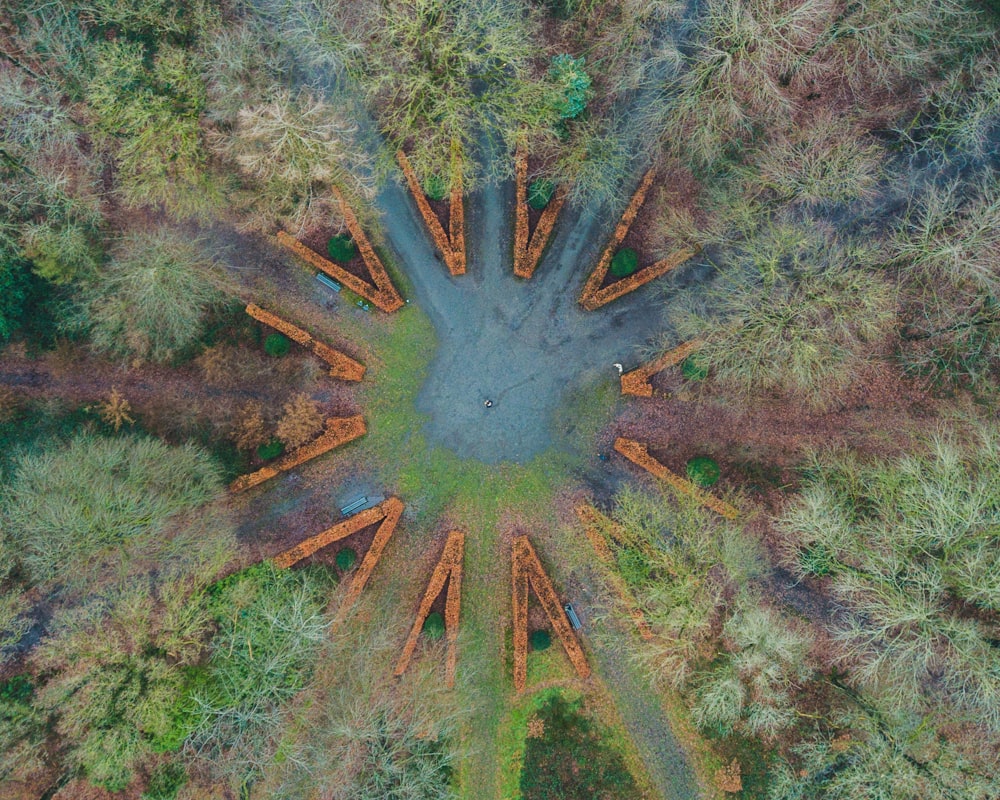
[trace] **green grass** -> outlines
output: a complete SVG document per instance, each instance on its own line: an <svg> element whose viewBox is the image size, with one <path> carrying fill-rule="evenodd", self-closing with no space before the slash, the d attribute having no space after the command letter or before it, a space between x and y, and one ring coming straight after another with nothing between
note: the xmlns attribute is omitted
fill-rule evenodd
<svg viewBox="0 0 1000 800"><path fill-rule="evenodd" d="M471 713L463 729L469 755L459 765L456 782L464 798L496 797L498 752L496 739L505 723L511 680L498 656L497 642L504 639L503 622L510 614L510 554L496 533L507 513L516 512L539 527L554 524L553 499L557 488L566 481L573 457L549 450L525 465L489 465L461 458L449 451L429 444L421 431L428 418L415 410L414 403L437 343L428 317L412 306L398 312L387 327L376 334L371 376L363 401L369 430L359 454L389 488L405 500L414 529L422 531L454 525L466 531L466 544L459 668L457 690ZM588 420L566 434L572 440L599 421L595 401Z"/></svg>

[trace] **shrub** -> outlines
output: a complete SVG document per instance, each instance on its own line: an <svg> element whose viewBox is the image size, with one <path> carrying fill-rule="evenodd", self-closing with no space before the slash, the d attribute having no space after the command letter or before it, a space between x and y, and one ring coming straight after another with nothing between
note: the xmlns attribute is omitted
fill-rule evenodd
<svg viewBox="0 0 1000 800"><path fill-rule="evenodd" d="M551 199L555 189L554 183L546 179L537 179L531 183L528 189L527 200L530 207L536 210L542 210L547 206Z"/></svg>
<svg viewBox="0 0 1000 800"><path fill-rule="evenodd" d="M351 570L357 560L357 554L355 550L349 547L345 547L337 552L335 560L337 568L344 572Z"/></svg>
<svg viewBox="0 0 1000 800"><path fill-rule="evenodd" d="M530 635L529 642L533 651L541 651L547 649L551 644L551 638L550 633L546 630L535 630Z"/></svg>
<svg viewBox="0 0 1000 800"><path fill-rule="evenodd" d="M585 109L588 101L592 95L591 88L591 79L584 70L585 58L575 59L567 54L561 54L554 57L548 74L557 86L558 98L555 105L561 119L573 119L579 116Z"/></svg>
<svg viewBox="0 0 1000 800"><path fill-rule="evenodd" d="M441 201L446 197L449 191L449 182L440 175L435 173L430 175L423 184L424 191L428 198L434 201Z"/></svg>
<svg viewBox="0 0 1000 800"><path fill-rule="evenodd" d="M627 277L635 272L638 267L638 255L634 249L630 248L623 248L616 253L612 259L610 267L610 271L612 275L619 279Z"/></svg>
<svg viewBox="0 0 1000 800"><path fill-rule="evenodd" d="M717 462L708 457L702 456L698 456L689 460L686 465L686 474L691 481L703 488L708 488L715 484L718 480L720 476L720 470Z"/></svg>
<svg viewBox="0 0 1000 800"><path fill-rule="evenodd" d="M291 344L290 340L285 335L276 332L267 336L264 343L264 348L267 355L274 357L282 357L289 352Z"/></svg>
<svg viewBox="0 0 1000 800"><path fill-rule="evenodd" d="M438 612L431 612L425 620L423 627L423 631L430 639L435 640L439 639L445 634L445 623L442 615Z"/></svg>
<svg viewBox="0 0 1000 800"><path fill-rule="evenodd" d="M277 437L292 449L297 448L314 439L324 429L324 419L317 402L304 393L298 393L283 406L283 414L277 426Z"/></svg>
<svg viewBox="0 0 1000 800"><path fill-rule="evenodd" d="M258 446L257 450L257 454L260 459L264 461L270 460L276 458L284 452L285 445L278 439L272 439L269 443Z"/></svg>
<svg viewBox="0 0 1000 800"><path fill-rule="evenodd" d="M699 381L705 379L708 374L708 367L704 359L694 354L685 359L682 363L681 368L682 375L685 379L693 381Z"/></svg>
<svg viewBox="0 0 1000 800"><path fill-rule="evenodd" d="M331 259L338 262L345 263L349 261L355 257L357 250L354 243L349 235L343 234L331 237L327 244L327 250Z"/></svg>

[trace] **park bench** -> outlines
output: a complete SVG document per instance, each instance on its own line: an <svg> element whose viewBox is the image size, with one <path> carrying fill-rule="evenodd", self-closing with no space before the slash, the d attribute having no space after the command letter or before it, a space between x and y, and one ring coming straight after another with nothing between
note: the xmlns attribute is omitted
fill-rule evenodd
<svg viewBox="0 0 1000 800"><path fill-rule="evenodd" d="M317 281L336 292L341 292L342 288L340 284L323 273L319 273L315 276Z"/></svg>
<svg viewBox="0 0 1000 800"><path fill-rule="evenodd" d="M352 501L340 509L342 516L347 516L356 511L360 510L367 505L369 500L367 496L363 496Z"/></svg>
<svg viewBox="0 0 1000 800"><path fill-rule="evenodd" d="M581 629L582 624L571 602L564 605L564 610L569 621L573 629L577 630Z"/></svg>

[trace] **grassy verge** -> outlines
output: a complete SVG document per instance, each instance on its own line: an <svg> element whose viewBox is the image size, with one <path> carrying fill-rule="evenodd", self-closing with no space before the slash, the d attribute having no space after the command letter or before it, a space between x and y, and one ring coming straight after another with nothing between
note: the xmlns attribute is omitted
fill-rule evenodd
<svg viewBox="0 0 1000 800"><path fill-rule="evenodd" d="M518 798L527 720L551 690L581 693L582 688L555 641L548 651L529 655L529 693L514 695L509 667L510 568L509 535L515 530L531 533L541 544L546 565L553 569L567 554L551 532L561 528L556 509L556 494L564 487L582 458L592 455L594 436L614 415L618 396L616 381L603 381L582 392L556 417L557 446L524 465L489 465L462 459L450 451L429 444L422 432L428 418L416 410L415 401L436 347L434 328L418 308L409 305L371 333L372 358L361 398L370 432L358 447L359 468L376 473L387 490L397 493L407 503L407 522L418 545L435 532L457 526L467 532L457 687L458 703L468 711L462 733L464 755L458 767L456 784L463 798ZM623 757L645 796L656 796L637 748L631 741L609 691L595 678L586 687L588 712L600 721L604 740ZM410 542L408 558L420 560L426 547L416 550ZM404 606L415 601L401 597Z"/></svg>

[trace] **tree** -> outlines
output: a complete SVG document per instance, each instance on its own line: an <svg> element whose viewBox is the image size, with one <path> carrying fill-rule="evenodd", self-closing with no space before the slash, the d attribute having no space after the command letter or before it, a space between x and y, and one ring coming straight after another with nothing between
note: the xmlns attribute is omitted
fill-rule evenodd
<svg viewBox="0 0 1000 800"><path fill-rule="evenodd" d="M115 248L111 263L81 289L74 325L89 331L92 344L97 350L120 356L130 356L138 360L168 361L199 338L208 311L219 303L222 297L218 282L212 273L213 261L204 251L203 244L171 228L163 227L144 232L134 231L124 236Z"/></svg>
<svg viewBox="0 0 1000 800"><path fill-rule="evenodd" d="M845 620L833 629L841 663L850 668L852 681L876 697L882 706L925 714L943 704L994 731L1000 731L1000 660L993 645L1000 607L1000 512L995 501L1000 494L999 432L985 427L967 442L950 433L937 436L921 451L893 459L861 460L846 453L825 453L813 460L803 494L785 510L777 522L787 538L788 562L799 574L820 577L846 610Z"/></svg>
<svg viewBox="0 0 1000 800"><path fill-rule="evenodd" d="M0 260L0 344L6 342L19 325L22 313L23 306L28 293L28 277L25 262L12 258Z"/></svg>
<svg viewBox="0 0 1000 800"><path fill-rule="evenodd" d="M212 146L222 156L233 161L251 182L252 188L243 204L253 215L254 224L267 228L278 224L297 229L316 223L320 218L338 214L330 190L333 186L353 197L368 197L371 188L360 179L367 162L364 152L352 142L357 126L344 108L330 104L308 89L293 92L279 88L270 92L266 100L242 107L237 113L233 128L212 133Z"/></svg>
<svg viewBox="0 0 1000 800"><path fill-rule="evenodd" d="M250 400L239 409L230 435L231 439L240 450L251 451L269 441L271 437L268 435L263 416L263 405L258 401Z"/></svg>
<svg viewBox="0 0 1000 800"><path fill-rule="evenodd" d="M828 112L820 114L806 124L793 127L767 141L756 151L749 154L753 172L750 182L773 195L773 201L779 203L795 201L814 207L827 207L873 197L882 172L883 152L874 142L863 140L860 127L843 118Z"/></svg>
<svg viewBox="0 0 1000 800"><path fill-rule="evenodd" d="M283 406L283 415L277 426L277 437L290 448L296 448L307 443L317 436L324 427L324 419L317 402L304 393L298 393Z"/></svg>
<svg viewBox="0 0 1000 800"><path fill-rule="evenodd" d="M178 699L185 693L186 668L196 663L211 625L203 586L194 595L165 586L160 603L143 588L134 588L90 601L85 606L58 614L48 637L33 658L36 667L52 675L39 692L38 707L57 717L56 728L69 748L68 761L83 768L89 781L114 793L124 789L153 752L177 747Z"/></svg>
<svg viewBox="0 0 1000 800"><path fill-rule="evenodd" d="M666 683L675 689L685 687L698 667L700 655L716 635L715 629L725 618L729 603L727 597L761 570L761 556L755 544L729 523L722 522L692 501L679 500L675 503L660 493L647 493L627 486L616 495L613 516L624 538L618 551L619 564L629 566L623 572L650 625L657 634L655 639L642 645L636 654L653 681Z"/></svg>
<svg viewBox="0 0 1000 800"><path fill-rule="evenodd" d="M901 279L905 303L902 354L904 366L913 371L932 376L946 386L994 386L1000 366L1000 279L994 266L1000 255L1000 185L990 171L981 172L977 181L930 186L919 196L913 198L903 218L898 223L889 244L889 255Z"/></svg>
<svg viewBox="0 0 1000 800"><path fill-rule="evenodd" d="M63 445L38 453L25 453L15 460L10 482L3 491L3 522L20 561L32 582L54 581L73 586L86 586L106 574L109 569L122 568L125 555L135 545L155 545L173 518L217 496L222 487L219 469L209 456L194 445L171 447L151 438L107 438L82 433Z"/></svg>
<svg viewBox="0 0 1000 800"><path fill-rule="evenodd" d="M142 43L114 40L97 47L97 68L87 88L87 104L95 115L95 131L105 143L114 145L119 168L117 187L127 205L164 205L170 212L183 216L203 212L219 202L213 183L209 178L198 119L205 104L204 87L188 52L172 45L162 44L151 54Z"/></svg>
<svg viewBox="0 0 1000 800"><path fill-rule="evenodd" d="M274 763L278 744L282 745L282 760L298 760L297 750L291 742L283 741L286 703L308 683L322 651L330 621L325 612L331 576L322 570L279 570L268 561L226 578L212 589L212 610L219 630L212 642L206 678L192 693L191 734L187 741L188 752L204 760L207 767L238 789L257 779Z"/></svg>
<svg viewBox="0 0 1000 800"><path fill-rule="evenodd" d="M134 424L135 420L131 415L132 409L128 400L118 391L116 387L112 387L112 391L106 400L99 403L99 410L103 421L118 432L123 424Z"/></svg>
<svg viewBox="0 0 1000 800"><path fill-rule="evenodd" d="M94 267L99 251L96 234L100 218L98 184L100 160L88 150L81 125L74 117L57 84L33 76L6 63L0 62L0 106L5 110L0 126L0 258L10 269L21 260L32 259L37 273L55 282L63 282ZM0 292L0 297L11 298L9 292Z"/></svg>
<svg viewBox="0 0 1000 800"><path fill-rule="evenodd" d="M399 630L388 620L380 619L371 630L343 634L347 639L321 665L297 716L294 736L286 748L296 755L274 766L261 788L264 794L302 800L318 795L336 800L452 800L455 794L452 788L452 771L459 755L461 724L466 714L457 707L455 693L444 685L432 658L423 663L414 663L402 678L392 682L370 680L371 674L390 671L398 653Z"/></svg>
<svg viewBox="0 0 1000 800"><path fill-rule="evenodd" d="M726 733L736 728L758 738L771 739L796 721L791 693L812 675L807 656L814 639L812 630L761 604L760 598L744 594L738 602L738 607L725 623L723 633L726 651L709 670L699 673L695 680L693 716L699 726Z"/></svg>
<svg viewBox="0 0 1000 800"><path fill-rule="evenodd" d="M767 797L771 800L924 800L988 800L1000 793L1000 785L993 765L970 757L970 749L939 733L933 719L914 715L885 715L870 707L849 710L836 716L834 731L799 743L788 757L780 757L770 777Z"/></svg>
<svg viewBox="0 0 1000 800"><path fill-rule="evenodd" d="M481 134L510 151L522 129L550 128L556 120L553 83L532 73L532 59L537 51L536 36L521 1L472 0L464 3L451 0L390 0L383 4L368 3L362 10L335 3L329 28L337 27L339 58L362 89L386 136L390 153L405 146L414 169L421 178L448 170L453 140L462 143L467 186L471 186L476 164L471 155L477 151Z"/></svg>
<svg viewBox="0 0 1000 800"><path fill-rule="evenodd" d="M887 283L864 268L873 258L872 249L825 235L811 225L777 218L766 222L757 233L737 246L710 289L686 293L668 309L670 320L683 338L699 338L706 341L699 353L721 383L744 395L777 390L798 394L816 406L824 406L834 392L848 384L855 369L884 341L894 320L893 296Z"/></svg>

